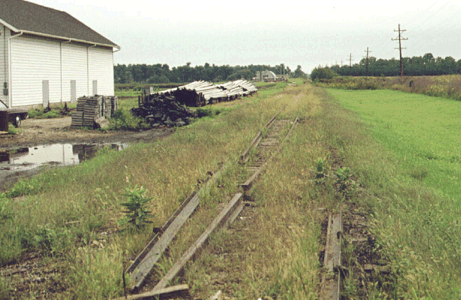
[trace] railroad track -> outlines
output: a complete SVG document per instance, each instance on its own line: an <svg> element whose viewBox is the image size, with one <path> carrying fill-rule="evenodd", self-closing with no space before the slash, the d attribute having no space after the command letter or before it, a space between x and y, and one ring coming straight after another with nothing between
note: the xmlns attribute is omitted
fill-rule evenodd
<svg viewBox="0 0 461 300"><path fill-rule="evenodd" d="M262 173L275 155L279 152L297 124L299 119L299 115L293 120L276 120L281 112L285 109L286 105L268 121L263 129L255 137L240 157L240 162L244 164L249 176L239 187L240 189L226 205L202 234L160 280L151 291L141 294L127 296L119 299L144 299L161 296L165 294L180 293L188 290L188 285L168 287L169 283L173 280L190 260L206 245L211 234L218 229L226 226L234 221L245 207L244 199L249 200L249 194L253 184ZM136 258L126 271L131 279L131 284L128 288L135 293L142 287L146 279L184 224L192 215L200 203L200 199L222 173L226 167L222 166L200 189L189 196Z"/></svg>

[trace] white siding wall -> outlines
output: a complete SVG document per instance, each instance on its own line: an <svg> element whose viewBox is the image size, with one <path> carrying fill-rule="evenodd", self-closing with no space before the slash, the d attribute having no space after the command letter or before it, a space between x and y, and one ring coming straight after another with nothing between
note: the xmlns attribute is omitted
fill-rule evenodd
<svg viewBox="0 0 461 300"><path fill-rule="evenodd" d="M24 36L20 36L11 40L11 75L12 82L10 92L13 101L12 106L35 105L43 103L42 80L49 80L49 97L50 103L57 103L61 101L61 81L60 42Z"/></svg>
<svg viewBox="0 0 461 300"><path fill-rule="evenodd" d="M88 71L87 64L87 46L83 45L72 44L62 43L63 63L63 101L67 102L71 100L71 89L70 80L76 80L77 98L88 94L88 79L87 75Z"/></svg>
<svg viewBox="0 0 461 300"><path fill-rule="evenodd" d="M90 88L90 93L92 93L92 85L94 80L97 80L97 93L100 95L114 95L114 74L113 57L113 53L112 49L108 48L95 47L91 47L89 50L89 71L90 76L89 80Z"/></svg>
<svg viewBox="0 0 461 300"><path fill-rule="evenodd" d="M9 105L9 100L8 96L3 94L4 83L9 81L8 74L9 74L8 59L8 39L10 36L10 30L1 25L0 26L0 99L4 101L5 103Z"/></svg>
<svg viewBox="0 0 461 300"><path fill-rule="evenodd" d="M38 105L43 104L43 98L42 81L49 80L49 99L50 103L66 102L71 101L71 80L76 80L77 98L86 95L92 95L93 87L93 81L97 79L98 95L114 95L113 52L111 48L95 47L91 46L29 36L21 36L11 40L11 65L12 83L10 87L10 95L12 99L12 106Z"/></svg>

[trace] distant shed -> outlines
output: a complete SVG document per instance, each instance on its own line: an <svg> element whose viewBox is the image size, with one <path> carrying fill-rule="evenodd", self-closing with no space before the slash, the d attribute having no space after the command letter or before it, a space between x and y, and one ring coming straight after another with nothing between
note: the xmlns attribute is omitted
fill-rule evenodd
<svg viewBox="0 0 461 300"><path fill-rule="evenodd" d="M0 0L0 80L2 88L0 95L0 99L11 107L35 105L65 102L75 102L78 97L100 94L105 95L114 95L114 84L113 57L114 49L120 50L119 46L65 12L21 0Z"/></svg>

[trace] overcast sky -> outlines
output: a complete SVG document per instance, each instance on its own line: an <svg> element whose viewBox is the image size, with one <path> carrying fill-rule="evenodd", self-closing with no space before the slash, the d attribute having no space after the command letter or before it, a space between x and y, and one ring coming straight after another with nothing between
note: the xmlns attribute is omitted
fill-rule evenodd
<svg viewBox="0 0 461 300"><path fill-rule="evenodd" d="M461 58L461 0L377 1L345 0L323 1L274 1L257 2L239 0L227 1L176 0L172 6L168 1L136 0L29 0L32 2L67 12L120 46L122 50L114 54L115 64L145 63L150 64L163 63L171 67L183 65L190 61L193 66L207 63L219 65L277 64L284 63L294 70L299 64L307 74L317 65L348 64L352 53L352 63L357 63L366 55L365 50L369 47L372 56L379 58L398 58L398 43L390 40L398 36L397 30L399 22L404 31L403 56L421 56L429 52L436 56Z"/></svg>

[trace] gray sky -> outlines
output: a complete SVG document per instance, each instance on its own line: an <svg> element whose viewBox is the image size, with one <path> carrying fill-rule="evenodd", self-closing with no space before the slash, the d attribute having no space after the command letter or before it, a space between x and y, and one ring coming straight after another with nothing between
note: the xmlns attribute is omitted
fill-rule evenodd
<svg viewBox="0 0 461 300"><path fill-rule="evenodd" d="M307 74L317 65L349 64L349 55L352 54L352 63L357 63L366 55L365 50L369 47L372 56L379 58L398 58L398 42L392 42L390 38L396 38L398 24L407 31L402 35L409 40L403 42L403 56L421 56L429 52L436 56L451 56L458 60L461 56L461 0L378 1L345 0L288 2L278 0L272 6L268 0L261 4L240 0L228 1L176 0L174 6L165 1L128 0L28 0L32 2L67 12L122 47L114 56L116 64L144 63L148 64L165 63L172 67L186 64L199 65L206 63L220 65L277 64L284 63L294 70L299 64Z"/></svg>

